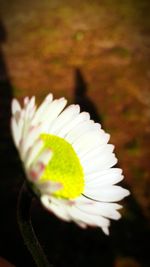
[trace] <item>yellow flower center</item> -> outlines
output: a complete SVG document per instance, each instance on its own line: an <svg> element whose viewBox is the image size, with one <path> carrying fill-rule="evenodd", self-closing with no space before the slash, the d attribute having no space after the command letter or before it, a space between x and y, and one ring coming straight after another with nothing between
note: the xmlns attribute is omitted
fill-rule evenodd
<svg viewBox="0 0 150 267"><path fill-rule="evenodd" d="M41 138L44 142L44 148L50 148L53 154L52 157L47 165L41 178L40 177L40 182L45 182L50 181L59 182L64 186L60 189L54 192L55 196L69 199L73 199L77 197L83 192L84 184L84 176L83 169L80 163L80 161L78 157L71 144L70 144L65 140L64 139L54 135L47 134L43 134L42 133Z"/></svg>

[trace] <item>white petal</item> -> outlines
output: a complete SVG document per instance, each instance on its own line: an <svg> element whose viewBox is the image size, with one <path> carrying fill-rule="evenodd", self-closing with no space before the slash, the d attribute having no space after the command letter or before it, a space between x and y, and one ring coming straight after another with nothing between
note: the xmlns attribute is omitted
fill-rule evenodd
<svg viewBox="0 0 150 267"><path fill-rule="evenodd" d="M20 112L21 111L21 107L19 103L16 99L13 99L12 102L12 113L14 116L16 112Z"/></svg>
<svg viewBox="0 0 150 267"><path fill-rule="evenodd" d="M120 176L122 173L122 169L118 168L112 168L102 171L90 173L88 176L87 174L85 178L86 182L87 185L91 183L90 182L92 183L95 179L102 179L99 177L109 174L107 175L111 174L113 175Z"/></svg>
<svg viewBox="0 0 150 267"><path fill-rule="evenodd" d="M66 221L70 221L70 217L65 206L64 204L63 206L63 201L61 204L61 200L59 205L53 201L54 200L47 195L42 195L41 197L41 201L44 207L55 214L58 217Z"/></svg>
<svg viewBox="0 0 150 267"><path fill-rule="evenodd" d="M122 200L125 197L129 195L129 191L119 186L114 185L112 186L107 187L103 187L100 189L92 189L86 190L85 194L86 196L91 198L97 200L105 202L113 202Z"/></svg>
<svg viewBox="0 0 150 267"><path fill-rule="evenodd" d="M92 214L82 211L75 206L74 206L70 208L69 211L72 218L72 220L77 221L75 220L79 221L78 220L82 222L88 224L86 225L95 226L104 227L108 227L110 223L108 219L104 218L101 216L99 216Z"/></svg>
<svg viewBox="0 0 150 267"><path fill-rule="evenodd" d="M21 137L20 132L18 128L18 126L14 117L12 117L11 122L11 126L13 138L16 146L17 148L19 145L20 139Z"/></svg>
<svg viewBox="0 0 150 267"><path fill-rule="evenodd" d="M40 122L43 118L44 113L47 108L51 103L53 99L53 95L51 94L49 94L42 103L37 110L34 117L32 121L32 124L35 125Z"/></svg>
<svg viewBox="0 0 150 267"><path fill-rule="evenodd" d="M109 228L107 227L102 227L103 232L107 235L109 235Z"/></svg>
<svg viewBox="0 0 150 267"><path fill-rule="evenodd" d="M32 118L35 113L36 108L35 103L35 96L33 96L30 100L28 104L28 113L30 118Z"/></svg>
<svg viewBox="0 0 150 267"><path fill-rule="evenodd" d="M120 208L121 206L114 203L102 203L94 201L92 201L88 204L81 204L77 207L81 210L88 213L96 215L100 215L108 218L111 219L117 220L120 219L121 216L119 212L117 211L118 207Z"/></svg>
<svg viewBox="0 0 150 267"><path fill-rule="evenodd" d="M88 132L90 133L86 134L77 141L79 142L74 143L73 146L75 150L79 156L80 158L87 153L90 153L90 151L99 146L107 143L109 139L110 136L108 134L104 134L104 132L101 136L101 132L95 131L91 132Z"/></svg>
<svg viewBox="0 0 150 267"><path fill-rule="evenodd" d="M69 132L70 133L66 136L66 140L67 140L71 143L73 144L77 142L81 139L83 135L88 133L92 131L94 131L100 129L100 126L99 125L94 123L92 120L87 120L89 121L86 121L81 124L76 128Z"/></svg>
<svg viewBox="0 0 150 267"><path fill-rule="evenodd" d="M104 155L102 154L111 153L112 153L114 149L114 146L110 144L103 144L105 145L101 145L97 147L96 147L88 153L81 157L81 162L85 162L89 161L92 162L93 160L94 159L99 157L100 158Z"/></svg>
<svg viewBox="0 0 150 267"><path fill-rule="evenodd" d="M86 183L85 184L85 190L91 188L99 188L103 186L112 185L117 183L121 181L124 177L125 176L121 175L122 169L112 168L107 170L106 171L100 172L93 174L89 175L86 177L85 178Z"/></svg>
<svg viewBox="0 0 150 267"><path fill-rule="evenodd" d="M17 125L20 119L21 115L22 112L21 107L19 103L16 99L13 99L12 102L12 113L14 117L14 120L15 118Z"/></svg>
<svg viewBox="0 0 150 267"><path fill-rule="evenodd" d="M37 161L41 162L45 165L47 165L51 158L52 158L53 154L53 152L49 149L45 149L39 156L37 160L36 159L36 163Z"/></svg>
<svg viewBox="0 0 150 267"><path fill-rule="evenodd" d="M35 98L34 95L31 99L27 99L29 100L24 102L26 103L24 108L25 114L25 118L28 122L29 119L30 121L33 116L35 111Z"/></svg>
<svg viewBox="0 0 150 267"><path fill-rule="evenodd" d="M29 97L25 97L24 100L24 107L26 107L27 106L29 101Z"/></svg>
<svg viewBox="0 0 150 267"><path fill-rule="evenodd" d="M70 124L71 121L75 119L74 118L79 114L80 109L78 105L71 105L65 109L58 117L55 121L52 126L49 130L50 133L53 134L57 135L57 134L59 135L60 130L66 125Z"/></svg>
<svg viewBox="0 0 150 267"><path fill-rule="evenodd" d="M110 168L116 164L117 162L117 158L116 158L114 153L106 153L108 154L104 154L101 158L96 158L94 162L94 159L93 162L89 162L83 163L83 167L85 175L95 172L100 171L106 170Z"/></svg>
<svg viewBox="0 0 150 267"><path fill-rule="evenodd" d="M88 228L87 227L87 224L76 220L76 222L75 223L80 227L84 229Z"/></svg>
<svg viewBox="0 0 150 267"><path fill-rule="evenodd" d="M45 149L32 164L28 170L28 176L29 180L34 181L32 182L37 182L40 178L42 175L44 171L46 166L50 160L53 154L51 153L53 152L48 149Z"/></svg>
<svg viewBox="0 0 150 267"><path fill-rule="evenodd" d="M36 185L40 191L42 195L43 194L50 195L56 191L61 189L63 186L61 183L57 182L50 181L41 183L39 180L39 182L37 181Z"/></svg>
<svg viewBox="0 0 150 267"><path fill-rule="evenodd" d="M28 135L27 135L25 140L24 141L24 146L22 146L22 156L23 158L27 155L26 154L31 147L35 145L35 141L38 139L39 139L41 133L40 128L41 127L36 126L33 126L29 127L28 131Z"/></svg>
<svg viewBox="0 0 150 267"><path fill-rule="evenodd" d="M52 102L47 108L45 112L44 113L44 120L47 120L48 125L49 124L49 120L51 121L57 118L58 116L62 111L66 105L67 101L65 98L59 98L61 99L57 99L53 101ZM42 120L43 122L43 117Z"/></svg>
<svg viewBox="0 0 150 267"><path fill-rule="evenodd" d="M89 117L89 113L85 112L83 112L79 114L78 113L76 117L62 128L59 133L59 136L65 138L66 140L66 135L72 130L77 128L75 127L80 127L78 126L84 122L84 121L89 120L90 116Z"/></svg>
<svg viewBox="0 0 150 267"><path fill-rule="evenodd" d="M50 128L52 124L54 121L62 111L66 105L67 104L67 100L64 98L62 98L58 100L54 100L49 106L43 115L44 116L42 120L41 127L41 131L46 132L44 133L48 133L50 132Z"/></svg>
<svg viewBox="0 0 150 267"><path fill-rule="evenodd" d="M36 158L40 152L43 147L43 141L39 139L38 141L37 139L37 141L27 154L25 160L24 158L26 168L28 169L29 167Z"/></svg>
<svg viewBox="0 0 150 267"><path fill-rule="evenodd" d="M107 203L97 201L89 198L83 195L79 196L81 197L76 198L76 204L78 205L82 205L80 206L85 205L91 205L91 202L93 205L93 201L95 203L100 203L104 204L108 205L107 204L111 206L112 208L117 210L122 208L122 205L121 205L117 203L111 203L107 202L109 203L105 202Z"/></svg>
<svg viewBox="0 0 150 267"><path fill-rule="evenodd" d="M56 100L51 103L52 99L52 95L49 95L37 111L33 119L32 120L30 115L29 115L31 110L30 110L34 105L34 98L31 99L26 106L24 123L23 132L23 139L21 149L20 147L22 158L26 157L25 156L25 154L29 148L32 142L34 143L36 139L38 139L41 133L46 131L47 130L49 126L50 120L54 120L52 119L59 114L56 114L60 112L66 103L66 100L62 99ZM34 129L33 128L36 130L31 133L30 129ZM40 123L40 119L42 120Z"/></svg>

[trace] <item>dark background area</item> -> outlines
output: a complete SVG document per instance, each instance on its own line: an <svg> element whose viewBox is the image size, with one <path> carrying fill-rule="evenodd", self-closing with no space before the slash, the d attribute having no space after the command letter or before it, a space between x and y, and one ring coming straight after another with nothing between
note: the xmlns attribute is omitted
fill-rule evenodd
<svg viewBox="0 0 150 267"><path fill-rule="evenodd" d="M10 129L11 103L12 97L16 97L21 101L25 95L36 95L38 104L50 90L57 97L66 96L69 103L79 103L82 110L90 111L93 120L102 123L103 128L111 134L111 143L115 144L117 157L119 158L119 167L123 168L125 177L122 185L131 189L131 196L123 201L122 219L117 222L112 222L109 237L105 236L99 228L83 230L72 223L64 223L45 211L37 200L33 201L31 213L34 228L50 260L57 267L81 266L136 267L150 267L149 251L150 225L150 200L149 189L150 179L149 175L150 109L150 90L149 86L150 74L149 66L150 50L149 21L150 7L149 1L113 1L109 0L97 1L79 1L75 3L68 1L21 1L17 0L11 1L0 1L1 10L0 31L0 171L0 256L11 262L18 267L35 266L24 244L19 232L16 217L17 197L24 179L20 161L12 141Z"/></svg>

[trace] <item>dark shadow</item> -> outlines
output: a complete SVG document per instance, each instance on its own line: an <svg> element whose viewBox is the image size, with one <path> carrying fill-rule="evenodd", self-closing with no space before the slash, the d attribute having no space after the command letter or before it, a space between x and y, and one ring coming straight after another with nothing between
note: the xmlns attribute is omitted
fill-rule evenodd
<svg viewBox="0 0 150 267"><path fill-rule="evenodd" d="M112 223L112 233L111 237L112 247L114 251L115 257L115 259L118 255L121 257L125 259L131 259L135 261L135 266L139 266L146 267L150 266L149 250L150 230L150 226L148 220L143 213L142 210L134 198L132 192L131 193L126 202L125 209L126 211L123 217L117 223L115 222ZM136 264L138 263L139 265Z"/></svg>
<svg viewBox="0 0 150 267"><path fill-rule="evenodd" d="M137 1L130 1L131 8L134 8L135 12L135 15L133 16L133 20L135 24L138 28L140 30L141 36L140 34L140 38L143 42L145 39L145 37L149 36L150 26L149 20L150 8L150 2L149 0L145 0L141 1L139 0L135 0ZM144 46L143 47L144 49Z"/></svg>
<svg viewBox="0 0 150 267"><path fill-rule="evenodd" d="M32 208L32 221L40 241L44 248L46 253L49 257L49 261L54 264L55 267L80 267L84 266L89 267L93 266L96 267L102 266L103 267L113 267L114 259L114 252L111 247L111 242L110 238L106 236L102 233L101 229L97 228L82 229L75 224L70 222L68 223L62 221L56 217L52 214L45 211L36 201Z"/></svg>
<svg viewBox="0 0 150 267"><path fill-rule="evenodd" d="M16 219L16 211L17 199L18 191L22 182L19 176L22 172L19 158L15 148L13 144L10 129L11 109L11 105L13 90L10 79L4 56L3 47L7 40L7 33L3 24L0 19L0 256L6 259L11 262L16 266L22 266L22 258L26 264L25 266L30 266L30 257L26 251L19 233L19 231Z"/></svg>
<svg viewBox="0 0 150 267"><path fill-rule="evenodd" d="M74 97L74 103L80 105L81 111L85 111L90 113L91 119L94 120L94 121L102 124L102 119L96 108L94 104L89 98L87 94L88 88L87 84L84 78L80 69L78 68L76 68L75 71L75 80Z"/></svg>

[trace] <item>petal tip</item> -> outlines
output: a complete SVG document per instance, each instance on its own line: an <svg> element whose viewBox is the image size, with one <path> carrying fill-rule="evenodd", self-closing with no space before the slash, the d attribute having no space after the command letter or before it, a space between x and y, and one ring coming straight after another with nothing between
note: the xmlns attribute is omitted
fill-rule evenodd
<svg viewBox="0 0 150 267"><path fill-rule="evenodd" d="M103 227L102 229L104 233L108 236L109 236L109 228L107 227Z"/></svg>

